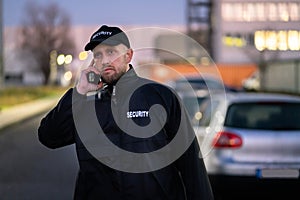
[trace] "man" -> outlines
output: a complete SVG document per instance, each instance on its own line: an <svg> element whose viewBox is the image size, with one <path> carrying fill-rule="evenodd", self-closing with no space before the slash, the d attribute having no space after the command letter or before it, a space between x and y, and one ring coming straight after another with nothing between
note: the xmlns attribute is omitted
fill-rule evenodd
<svg viewBox="0 0 300 200"><path fill-rule="evenodd" d="M175 93L165 86L138 76L130 63L133 55L128 38L120 28L103 25L91 36L89 43L85 47L86 51L91 50L94 58L91 62L89 67L83 70L76 87L69 89L54 108L42 119L38 130L39 142L50 148L56 148L75 143L80 168L77 179L74 199L94 199L139 200L149 199L154 200L184 200L213 199L213 195L197 141L187 115ZM91 82L97 75L102 77L95 82ZM96 95L87 95L95 90Z"/></svg>

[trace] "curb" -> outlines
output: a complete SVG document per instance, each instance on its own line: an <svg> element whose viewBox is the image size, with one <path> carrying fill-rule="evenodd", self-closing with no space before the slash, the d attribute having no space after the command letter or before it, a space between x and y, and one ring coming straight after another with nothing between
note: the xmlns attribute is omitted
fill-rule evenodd
<svg viewBox="0 0 300 200"><path fill-rule="evenodd" d="M52 97L48 98L45 98L36 100L26 103L14 106L10 108L0 111L0 130L5 128L16 123L18 123L29 118L40 114L46 111L51 109L53 107L58 103L58 97Z"/></svg>

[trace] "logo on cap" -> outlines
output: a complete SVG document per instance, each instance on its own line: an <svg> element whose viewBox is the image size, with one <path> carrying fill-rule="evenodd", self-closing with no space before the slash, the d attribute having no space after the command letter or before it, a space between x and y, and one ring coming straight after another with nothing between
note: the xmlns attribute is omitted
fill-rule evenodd
<svg viewBox="0 0 300 200"><path fill-rule="evenodd" d="M104 31L102 31L97 33L91 38L94 39L98 36L103 35L109 36L112 35L112 32Z"/></svg>

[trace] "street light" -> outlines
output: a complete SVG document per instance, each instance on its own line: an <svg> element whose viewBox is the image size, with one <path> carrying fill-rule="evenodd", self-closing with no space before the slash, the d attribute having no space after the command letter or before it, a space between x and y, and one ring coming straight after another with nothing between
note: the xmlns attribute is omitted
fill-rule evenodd
<svg viewBox="0 0 300 200"><path fill-rule="evenodd" d="M88 52L87 51L83 51L79 53L79 60L84 61L82 60L86 60L88 56Z"/></svg>
<svg viewBox="0 0 300 200"><path fill-rule="evenodd" d="M60 84L64 86L66 86L71 83L70 82L72 78L72 72L70 70L68 65L71 64L73 58L72 55L68 54L69 55L59 54L57 58L57 64L60 66L62 66L62 68L60 68Z"/></svg>
<svg viewBox="0 0 300 200"><path fill-rule="evenodd" d="M57 56L57 64L59 65L63 65L65 62L65 55L63 54L61 54Z"/></svg>
<svg viewBox="0 0 300 200"><path fill-rule="evenodd" d="M66 64L70 64L72 61L72 55L66 55L64 59L64 63Z"/></svg>

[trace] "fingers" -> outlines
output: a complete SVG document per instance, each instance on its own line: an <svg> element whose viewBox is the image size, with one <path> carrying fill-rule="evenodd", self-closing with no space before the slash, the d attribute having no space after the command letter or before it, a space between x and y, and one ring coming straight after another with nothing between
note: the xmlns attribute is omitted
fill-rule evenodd
<svg viewBox="0 0 300 200"><path fill-rule="evenodd" d="M93 58L89 65L87 69L88 69L87 73L91 71L95 72L97 74L101 74L101 73L97 67L96 68L96 63L94 59Z"/></svg>
<svg viewBox="0 0 300 200"><path fill-rule="evenodd" d="M93 72L99 75L101 75L100 71L95 67L95 62L93 58L92 60L87 68L86 68L81 71L81 75L79 80L77 86L76 85L78 91L82 94L86 94L86 93L91 91L95 91L103 87L103 82L99 82L98 84L95 84L88 82L88 80L87 76L89 72Z"/></svg>
<svg viewBox="0 0 300 200"><path fill-rule="evenodd" d="M92 59L88 67L95 67L95 63L94 59Z"/></svg>

